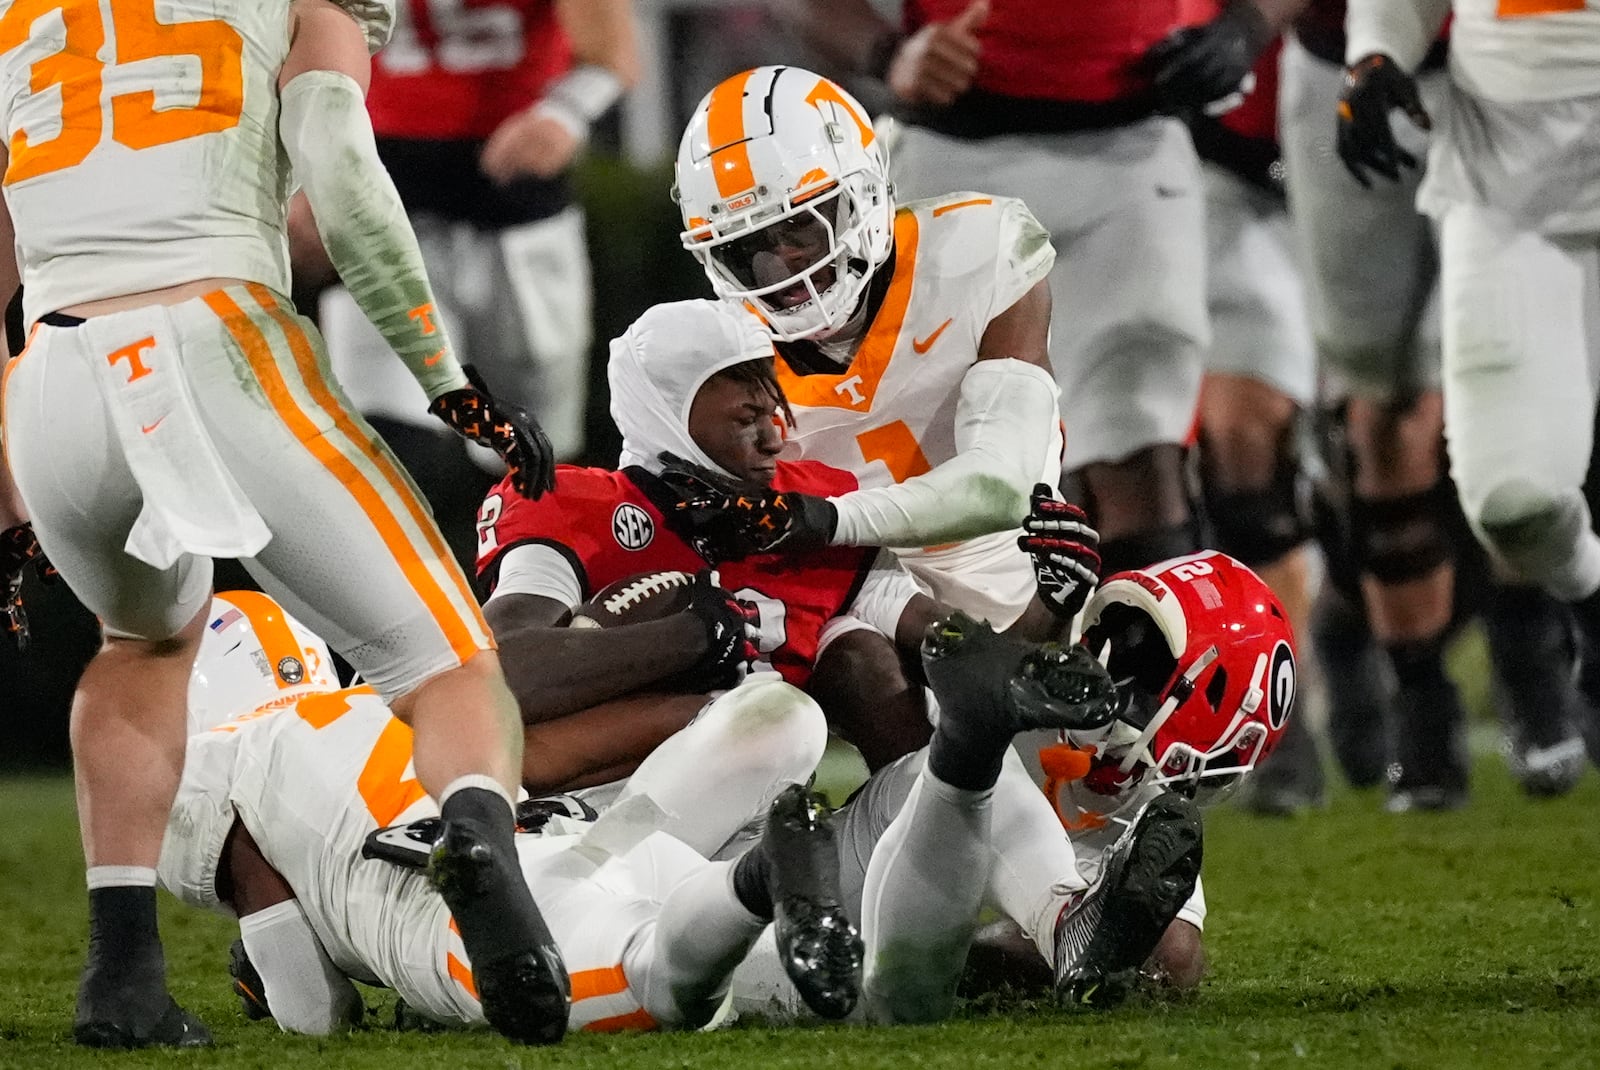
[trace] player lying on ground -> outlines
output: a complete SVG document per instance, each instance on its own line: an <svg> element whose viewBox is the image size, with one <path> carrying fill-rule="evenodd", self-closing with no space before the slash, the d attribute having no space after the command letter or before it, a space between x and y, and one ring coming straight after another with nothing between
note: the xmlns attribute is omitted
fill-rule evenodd
<svg viewBox="0 0 1600 1070"><path fill-rule="evenodd" d="M337 690L317 671L290 693L256 665L287 657L320 664L319 641L300 638L282 612L245 613L221 600L195 675L196 733L161 869L163 884L190 904L228 908L240 915L244 953L235 964L253 1002L270 1008L285 1029L321 1033L348 1024L361 1008L349 978L393 986L414 1010L445 1023L480 1021L468 960L441 901L416 872L385 859L426 851L392 850L409 839L430 843L435 823L378 829L387 822L437 813L407 775L411 735L367 688ZM594 1029L704 1024L720 1001L732 969L774 916L774 942L797 997L824 1017L842 1017L855 1002L861 946L839 906L838 859L829 826L795 787L778 796L760 846L733 863L711 863L617 807L582 834L519 837L524 874L545 907L564 956L575 968L573 1026ZM1019 727L1083 728L1110 720L1116 693L1105 670L1082 650L1008 642L963 618L936 634L926 653L947 711L930 762L953 781L996 776L1010 736ZM927 856L890 849L888 861L866 879L869 896L881 881L884 895L926 869ZM1198 869L1198 825L1193 821L1166 898L1174 912ZM922 945L915 906L878 927L887 951ZM1108 920L1109 939L1086 939L1076 961L1097 971L1130 937ZM920 980L913 972L880 985L888 1005L921 1006ZM246 713L240 719L207 728L231 700ZM937 812L908 822L928 839ZM1167 828L1183 816L1165 814L1140 825ZM293 653L267 647L286 638ZM1129 851L1149 836L1130 838Z"/></svg>
<svg viewBox="0 0 1600 1070"><path fill-rule="evenodd" d="M412 776L413 736L369 687L342 689L322 670L326 648L263 596L234 593L218 599L195 669L187 764L162 855L160 882L184 902L237 914L255 996L287 1030L326 1034L359 1019L361 1003L350 979L392 987L416 1012L445 1024L484 1021L467 953L445 904L421 871L438 824L438 808ZM839 1018L857 998L861 951L855 929L839 908L836 853L827 817L793 784L760 786L772 803L762 840L736 862L710 863L624 806L575 835L570 822L551 819L544 834L516 837L522 876L541 902L573 977L571 1027L593 1030L699 1026L720 1005L733 968L770 922L797 991L819 1015ZM302 683L288 689L257 666L279 664L287 657L300 663ZM426 824L394 828L363 851L379 828L426 818Z"/></svg>
<svg viewBox="0 0 1600 1070"><path fill-rule="evenodd" d="M648 459L619 471L563 468L560 489L534 505L496 486L480 512L479 575L493 592L485 608L530 728L525 784L533 791L563 790L616 779L695 713L699 703L693 696L641 707L619 699L642 692L703 693L736 678L739 663L753 654L794 684L813 688L840 734L860 748L872 769L923 745L929 736L922 688L907 679L900 655L914 659L925 626L941 612L889 553L858 547L821 548L803 555L755 555L720 567L721 590L703 579L687 583L709 563L675 528L688 512L679 501L708 489L707 478L738 487L825 490L853 488L853 476L814 462L781 462L787 407L772 373L771 344L753 318L713 302L695 301L653 308L612 344L610 371L614 416L624 436L624 455ZM1052 637L1082 604L1095 575L1094 533L1066 505L1059 508L1040 550L1055 553L1048 599L1036 600L1013 630L1032 638ZM857 672L811 675L818 653L831 643L850 650ZM612 609L600 604L619 580L676 572L677 589L621 588ZM694 463L701 474L675 486L659 475L664 452ZM574 616L605 621L603 631L566 627ZM743 642L748 622L756 650Z"/></svg>

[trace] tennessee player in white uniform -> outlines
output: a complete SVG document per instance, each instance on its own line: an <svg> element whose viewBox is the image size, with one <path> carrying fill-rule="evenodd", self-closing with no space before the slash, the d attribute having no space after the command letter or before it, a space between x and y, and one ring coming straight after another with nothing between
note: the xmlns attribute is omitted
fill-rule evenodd
<svg viewBox="0 0 1600 1070"><path fill-rule="evenodd" d="M1582 490L1590 455L1600 344L1600 0L1408 0L1404 3L1355 0L1350 5L1347 59L1356 73L1385 57L1400 73L1414 71L1446 16L1452 13L1450 104L1437 119L1418 205L1440 228L1445 427L1452 469L1467 517L1484 543L1517 573L1573 606L1592 647L1600 637L1600 546Z"/></svg>
<svg viewBox="0 0 1600 1070"><path fill-rule="evenodd" d="M318 665L327 649L264 596L231 591L217 598L190 688L191 731L184 777L170 820L159 870L161 884L187 904L239 914L244 947L265 988L259 995L285 1030L326 1034L359 1019L360 1002L349 979L392 987L411 1008L437 1022L479 1025L485 1020L466 949L444 901L417 869L362 855L370 836L382 828L438 817L438 809L414 777L413 734L368 686L343 689L321 672L289 687L259 668L296 658ZM600 1031L703 1025L722 1000L732 969L771 921L745 910L734 890L733 863L713 863L623 806L589 826L555 816L540 833L516 838L521 874L541 901L572 975L570 1028ZM293 894L261 910L259 891L241 887L237 840L242 834ZM737 800L720 798L738 811L766 810L782 783Z"/></svg>
<svg viewBox="0 0 1600 1070"><path fill-rule="evenodd" d="M941 601L1005 628L1020 614L1033 594L1032 574L1013 544L1032 487L1059 475L1062 443L1047 350L1050 296L1046 280L1055 256L1047 235L1020 201L975 192L894 207L884 146L860 105L829 80L795 67L763 67L729 78L701 101L681 142L676 172L686 246L699 258L719 295L755 310L778 342L780 378L796 416L790 456L814 459L855 473L864 489L829 500L832 528L806 533L815 541L900 548L905 562Z"/></svg>
<svg viewBox="0 0 1600 1070"><path fill-rule="evenodd" d="M414 238L375 156L362 99L373 50L389 36L394 5L384 0L270 0L264 3L130 0L15 0L0 7L0 112L7 136L4 234L15 237L30 345L5 371L5 453L41 544L79 598L102 620L107 644L80 681L72 734L90 894L90 958L79 993L76 1039L92 1046L204 1043L205 1031L167 996L154 912L154 867L182 760L181 696L204 624L213 556L241 557L264 585L329 638L421 733L419 776L444 803L451 833L487 845L498 863L474 891L458 881L451 900L470 944L513 937L479 959L506 982L484 987L499 1027L527 1039L557 1039L564 1017L564 981L536 909L514 874L510 801L520 763L515 711L474 598L407 477L331 382L317 332L289 306L284 202L297 181L326 222L328 247L362 306L422 383L435 411L464 434L485 441L505 425L498 447L537 494L548 462L531 428L500 420L490 400L468 383L437 321ZM461 839L440 851L440 880L469 863ZM496 897L504 924L473 911ZM15 289L9 258L0 289ZM518 976L537 977L542 997Z"/></svg>

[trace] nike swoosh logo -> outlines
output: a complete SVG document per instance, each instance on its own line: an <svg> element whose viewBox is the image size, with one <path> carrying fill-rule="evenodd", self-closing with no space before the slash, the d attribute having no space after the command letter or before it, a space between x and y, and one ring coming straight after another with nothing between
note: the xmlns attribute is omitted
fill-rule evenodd
<svg viewBox="0 0 1600 1070"><path fill-rule="evenodd" d="M954 320L948 319L938 326L933 332L924 339L913 339L912 346L915 352L920 355L927 352L945 330Z"/></svg>
<svg viewBox="0 0 1600 1070"><path fill-rule="evenodd" d="M154 422L148 425L142 425L141 429L143 433L148 435L158 428L164 421L167 417L163 416Z"/></svg>
<svg viewBox="0 0 1600 1070"><path fill-rule="evenodd" d="M441 360L446 352L442 349L430 357L426 357L423 362L425 366L433 366Z"/></svg>

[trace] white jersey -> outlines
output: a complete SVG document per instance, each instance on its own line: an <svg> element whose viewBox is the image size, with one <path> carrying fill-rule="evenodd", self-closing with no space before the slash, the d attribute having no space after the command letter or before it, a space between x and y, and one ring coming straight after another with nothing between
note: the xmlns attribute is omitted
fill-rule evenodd
<svg viewBox="0 0 1600 1070"><path fill-rule="evenodd" d="M900 206L895 218L895 258L885 297L848 367L836 374L797 375L780 359L777 372L796 417L785 458L813 459L854 473L863 488L882 487L914 478L953 458L957 452L956 412L962 381L976 361L979 344L988 325L1049 274L1055 255L1047 234L1020 199L957 193ZM1016 548L1014 531L981 537L951 546L899 551L909 567L944 601L973 613L991 607L966 605L962 593L980 597L983 588L1006 591L1005 606L1011 617L991 611L989 617L1007 623L1023 610L1034 589L1031 565ZM958 592L940 581L943 573L979 576L972 592ZM1060 449L1056 447L1039 479L1054 485L1059 476Z"/></svg>
<svg viewBox="0 0 1600 1070"><path fill-rule="evenodd" d="M29 322L48 311L81 302L165 287L207 277L240 278L286 293L290 283L283 221L292 175L278 136L277 80L289 48L289 0L55 0L49 5L0 0L0 107L11 152L3 186L14 223ZM373 48L387 39L395 0L339 0L362 25Z"/></svg>
<svg viewBox="0 0 1600 1070"><path fill-rule="evenodd" d="M1523 103L1600 96L1600 0L1349 0L1347 57L1351 62L1376 52L1388 53L1409 70L1415 70L1436 36L1447 13L1454 12L1450 41L1450 70L1455 83L1476 98L1499 103Z"/></svg>
<svg viewBox="0 0 1600 1070"><path fill-rule="evenodd" d="M360 856L367 836L378 828L437 815L437 807L421 788L412 769L412 734L367 687L306 696L294 706L238 720L192 736L158 871L161 885L191 905L216 907L215 882L223 841L237 819L248 829L267 861L287 880L330 960L351 979L391 987L417 1011L441 1022L482 1022L467 956L445 905L420 872ZM562 952L574 982L570 1028L597 1031L654 1026L630 982L627 966L640 959L666 891L705 862L688 847L658 832L597 867L593 855L572 850L580 838L573 835L517 836L517 845L525 877Z"/></svg>

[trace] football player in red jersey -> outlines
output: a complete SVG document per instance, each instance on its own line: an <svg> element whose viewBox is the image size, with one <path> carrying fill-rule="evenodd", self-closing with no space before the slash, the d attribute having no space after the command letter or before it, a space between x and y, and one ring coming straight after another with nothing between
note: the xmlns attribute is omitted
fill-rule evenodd
<svg viewBox="0 0 1600 1070"><path fill-rule="evenodd" d="M695 712L694 704L657 704L651 714L626 719L637 739L583 767L581 753L562 766L563 742L581 733L560 721L576 713L613 723L605 704L653 687L704 692L730 683L747 651L731 629L753 612L751 628L759 661L796 686L807 686L818 654L836 642L887 678L870 700L854 699L841 712L827 698L843 690L835 681L818 681L823 704L874 767L925 744L928 730L921 689L907 685L897 656L865 653L858 632L895 639L902 650L914 651L939 610L890 554L871 547L827 547L796 555L766 555L719 563L720 588L699 580L692 605L678 618L594 631L565 628L573 607L620 578L659 570L704 571L710 564L677 529L683 490L660 477L662 453L673 453L719 479L825 497L854 490L853 476L814 462L781 462L784 401L772 368L772 344L756 319L728 306L699 300L656 307L612 343L611 371L613 414L624 434L622 470L562 468L559 488L533 508L498 486L486 497L479 518L479 576L492 591L484 610L501 642L511 644L506 660L531 736L552 736L530 752L525 779L535 791L591 782L594 775L646 754ZM1081 606L1097 566L1093 532L1070 512L1062 512L1059 531L1042 533L1061 555L1055 607L1037 599L1014 628L1018 635L1048 638Z"/></svg>
<svg viewBox="0 0 1600 1070"><path fill-rule="evenodd" d="M1184 489L1181 460L1198 401L1202 354L1208 339L1204 269L1205 243L1201 181L1193 147L1176 113L1204 108L1234 94L1297 0L1172 0L1137 4L1071 0L1044 5L1014 0L906 0L900 27L883 18L868 0L795 0L786 5L809 41L836 60L888 83L902 121L892 176L902 201L965 188L1019 198L1037 214L1059 253L1049 277L1056 327L1050 338L1050 362L1061 389L1067 443L1064 466L1100 530L1108 569L1133 567L1193 550L1198 544Z"/></svg>
<svg viewBox="0 0 1600 1070"><path fill-rule="evenodd" d="M582 450L592 304L582 211L573 203L566 174L595 122L610 110L639 77L631 0L399 0L394 38L376 58L368 104L380 153L418 234L428 272L435 284L437 311L453 330L463 360L473 362L504 396L536 415L561 457L570 457ZM325 292L319 314L334 366L361 412L415 426L413 387L389 373L381 340L366 327L343 288ZM319 258L315 237L302 225L297 230L298 268L307 268Z"/></svg>

